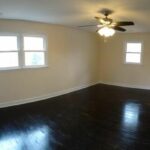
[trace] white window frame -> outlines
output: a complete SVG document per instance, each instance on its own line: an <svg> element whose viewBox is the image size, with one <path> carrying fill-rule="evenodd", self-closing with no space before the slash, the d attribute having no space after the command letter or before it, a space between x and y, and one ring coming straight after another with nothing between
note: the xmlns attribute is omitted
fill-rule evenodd
<svg viewBox="0 0 150 150"><path fill-rule="evenodd" d="M139 41L137 40L135 41L126 41L124 45L125 45L124 48L125 46L124 51L124 64L130 64L137 65L141 65L143 61L143 56L142 58L143 54L143 41ZM127 44L129 43L140 43L141 45L141 52L127 52ZM140 63L132 62L126 62L126 55L127 53L140 54Z"/></svg>
<svg viewBox="0 0 150 150"><path fill-rule="evenodd" d="M18 67L8 67L0 68L0 71L3 70L1 71L6 70L11 70L20 69L21 68L20 65L20 56L19 58L21 50L20 48L19 39L19 34L15 33L1 33L0 31L0 36L16 36L17 38L17 46L18 50L10 50L4 51L0 51L0 53L2 53L9 52L7 53L12 52L18 52Z"/></svg>
<svg viewBox="0 0 150 150"><path fill-rule="evenodd" d="M45 35L41 34L32 34L16 33L0 32L0 36L16 36L17 38L17 45L18 49L17 51L11 50L13 51L9 50L11 51L0 51L0 53L5 52L18 52L18 67L8 67L0 68L0 71L8 71L13 70L26 69L43 68L48 67L48 52L47 47L48 49L47 45L48 47L47 41L47 37ZM45 56L44 54L45 58L44 56L44 63L45 61L44 65L25 66L25 57L24 52L25 54L24 47L24 43L23 43L24 41L23 40L24 36L35 37L42 37L44 41L44 51L40 51L40 52L44 52ZM37 52L35 49L34 52Z"/></svg>
<svg viewBox="0 0 150 150"><path fill-rule="evenodd" d="M47 39L45 35L39 34L24 34L26 33L22 34L21 40L22 42L21 41L22 45L22 55L23 59L22 68L39 68L48 67L48 63L47 59L48 55L47 48ZM24 37L39 37L43 38L44 50L43 51L39 50L24 50ZM44 54L44 65L40 65L26 66L25 63L25 52L43 52Z"/></svg>

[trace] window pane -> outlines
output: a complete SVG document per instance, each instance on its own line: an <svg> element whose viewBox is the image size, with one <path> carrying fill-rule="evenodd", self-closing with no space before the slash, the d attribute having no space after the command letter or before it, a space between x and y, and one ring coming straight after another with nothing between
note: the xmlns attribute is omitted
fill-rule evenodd
<svg viewBox="0 0 150 150"><path fill-rule="evenodd" d="M126 62L129 63L140 63L141 59L141 55L137 53L126 53Z"/></svg>
<svg viewBox="0 0 150 150"><path fill-rule="evenodd" d="M0 66L1 68L10 67L18 67L18 53L16 52L3 52L5 53L0 53Z"/></svg>
<svg viewBox="0 0 150 150"><path fill-rule="evenodd" d="M32 66L45 65L45 59L44 61L45 56L44 58L44 52L25 52L25 65L28 66Z"/></svg>
<svg viewBox="0 0 150 150"><path fill-rule="evenodd" d="M141 45L142 47L141 43L127 43L127 52L141 52Z"/></svg>
<svg viewBox="0 0 150 150"><path fill-rule="evenodd" d="M24 37L24 50L44 50L44 39L41 37Z"/></svg>
<svg viewBox="0 0 150 150"><path fill-rule="evenodd" d="M14 50L18 50L17 41L17 37L15 36L0 36L0 51L5 51Z"/></svg>

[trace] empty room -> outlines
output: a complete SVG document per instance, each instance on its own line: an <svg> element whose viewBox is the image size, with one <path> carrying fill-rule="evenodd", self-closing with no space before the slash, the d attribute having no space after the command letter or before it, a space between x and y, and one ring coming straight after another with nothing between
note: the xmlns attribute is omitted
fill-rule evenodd
<svg viewBox="0 0 150 150"><path fill-rule="evenodd" d="M0 150L150 150L150 41L150 21L148 17L150 14L150 1L146 0L126 0L124 1L118 0L21 0L0 0Z"/></svg>

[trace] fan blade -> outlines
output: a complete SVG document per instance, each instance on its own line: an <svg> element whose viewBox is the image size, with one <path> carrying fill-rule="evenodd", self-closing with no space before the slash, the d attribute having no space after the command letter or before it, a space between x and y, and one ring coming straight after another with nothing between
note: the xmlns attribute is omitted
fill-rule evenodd
<svg viewBox="0 0 150 150"><path fill-rule="evenodd" d="M123 21L119 22L116 22L116 25L119 26L125 26L134 25L134 22L128 21Z"/></svg>
<svg viewBox="0 0 150 150"><path fill-rule="evenodd" d="M118 26L113 26L115 27L110 27L113 28L115 30L125 32L127 30L123 28Z"/></svg>
<svg viewBox="0 0 150 150"><path fill-rule="evenodd" d="M91 27L94 26L92 27L96 26L97 28L97 25L83 25L81 26L77 26L80 27Z"/></svg>

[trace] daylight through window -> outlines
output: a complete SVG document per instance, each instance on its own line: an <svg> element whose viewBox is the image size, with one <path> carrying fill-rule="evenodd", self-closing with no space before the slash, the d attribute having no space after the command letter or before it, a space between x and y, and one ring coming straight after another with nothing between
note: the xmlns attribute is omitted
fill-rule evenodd
<svg viewBox="0 0 150 150"><path fill-rule="evenodd" d="M19 55L18 57L19 52L18 45L17 36L0 36L0 68L17 68L19 65Z"/></svg>
<svg viewBox="0 0 150 150"><path fill-rule="evenodd" d="M9 35L0 35L0 70L5 70L21 68L36 67L42 67L46 66L46 42L44 37L40 36L25 36Z"/></svg>
<svg viewBox="0 0 150 150"><path fill-rule="evenodd" d="M141 57L142 47L142 43L138 42L134 43L127 43L126 46L126 55L125 62L127 63L131 63L140 64L141 62Z"/></svg>
<svg viewBox="0 0 150 150"><path fill-rule="evenodd" d="M46 51L44 43L44 39L41 37L26 37L28 36L24 37L24 51L25 55L24 53L25 59L25 66L43 66L45 63L45 53Z"/></svg>

